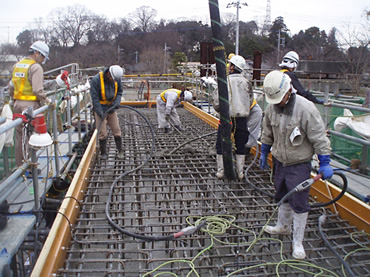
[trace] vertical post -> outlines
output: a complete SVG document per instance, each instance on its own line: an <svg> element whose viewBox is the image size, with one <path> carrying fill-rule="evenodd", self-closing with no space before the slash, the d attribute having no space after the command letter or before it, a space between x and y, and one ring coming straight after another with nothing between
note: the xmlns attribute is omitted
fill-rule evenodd
<svg viewBox="0 0 370 277"><path fill-rule="evenodd" d="M39 210L40 206L39 201L39 187L38 180L37 163L37 159L36 150L34 147L30 147L31 149L31 153L32 171L33 185L34 193L35 209L36 211Z"/></svg>
<svg viewBox="0 0 370 277"><path fill-rule="evenodd" d="M236 20L236 39L235 54L238 55L239 55L239 10L240 0L238 0L237 4L235 5L237 5Z"/></svg>
<svg viewBox="0 0 370 277"><path fill-rule="evenodd" d="M277 62L279 65L280 59L280 28L279 30L278 35L278 39L277 52L278 50L277 58Z"/></svg>
<svg viewBox="0 0 370 277"><path fill-rule="evenodd" d="M88 120L89 122L88 115L88 108L87 97L87 93L85 89L83 96L84 105L85 117L85 129L86 135L89 131L88 126Z"/></svg>
<svg viewBox="0 0 370 277"><path fill-rule="evenodd" d="M59 146L58 148L59 143L54 139L57 139L58 138L57 119L57 112L56 108L53 108L52 111L52 122L53 134L54 142L53 140L54 148L55 167L56 175L54 176L59 176L60 172L59 153ZM55 104L56 102L56 97L54 93L52 100Z"/></svg>
<svg viewBox="0 0 370 277"><path fill-rule="evenodd" d="M328 105L324 105L324 119L325 127L328 128ZM326 83L325 90L324 103L327 104L328 104L329 98L329 85L327 84Z"/></svg>
<svg viewBox="0 0 370 277"><path fill-rule="evenodd" d="M219 94L220 112L220 129L222 140L222 146L223 158L225 177L230 180L234 180L236 177L233 166L232 151L231 132L231 128L229 110L228 91L226 75L226 54L223 42L221 40L221 23L220 18L218 0L209 0L209 4L210 12L212 33L213 35L214 49L216 64L218 87Z"/></svg>
<svg viewBox="0 0 370 277"><path fill-rule="evenodd" d="M8 147L4 145L2 153L3 153L3 157L4 171L4 177L6 177L10 175L9 158L8 151Z"/></svg>
<svg viewBox="0 0 370 277"><path fill-rule="evenodd" d="M76 107L77 105L77 112L78 128L78 139L80 143L82 141L81 128L81 119L80 102L80 93L79 90L76 94L77 100Z"/></svg>
<svg viewBox="0 0 370 277"><path fill-rule="evenodd" d="M68 89L66 89L67 93L67 118L68 124L67 122L68 136L68 144L69 148L68 155L71 155L72 153L72 131L71 126L72 128L71 119L71 97L70 90Z"/></svg>

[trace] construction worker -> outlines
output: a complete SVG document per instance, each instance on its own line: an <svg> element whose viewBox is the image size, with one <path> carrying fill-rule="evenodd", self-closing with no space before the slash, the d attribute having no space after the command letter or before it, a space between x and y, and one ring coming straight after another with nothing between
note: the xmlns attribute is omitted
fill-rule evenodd
<svg viewBox="0 0 370 277"><path fill-rule="evenodd" d="M121 81L124 71L119 65L112 65L106 68L101 72L94 76L90 83L91 88L90 89L91 98L94 110L94 113L97 127L100 126L99 133L99 142L101 154L100 158L104 160L107 159L107 140L108 134L106 126L108 124L112 131L118 152L118 158L122 160L123 156L121 131L116 110L120 105L122 94L122 86ZM103 119L103 122L100 124Z"/></svg>
<svg viewBox="0 0 370 277"><path fill-rule="evenodd" d="M292 92L292 87L290 77L280 71L272 71L266 75L263 83L266 100L269 104L266 109L262 125L261 150L259 165L261 169L266 169L266 162L270 149L273 157L273 177L275 189L275 199L278 203L286 194L302 182L310 178L311 172L311 160L313 155L317 153L320 167L319 172L324 180L333 176L333 170L330 164L330 157L331 151L330 142L326 135L325 126L318 110L312 102ZM265 232L272 234L290 234L293 220L293 257L297 259L305 259L305 252L302 244L309 208L309 188L291 195L287 201L279 206L278 213L278 220L276 226L266 226Z"/></svg>
<svg viewBox="0 0 370 277"><path fill-rule="evenodd" d="M180 104L180 102L185 101L190 102L192 99L192 93L184 88L186 87L179 87L179 90L175 84L173 88L165 90L158 95L156 101L157 112L158 122L158 128L162 129L163 127L165 133L169 133L170 129L170 126L172 123L177 130L182 131L181 122L176 110L176 106Z"/></svg>
<svg viewBox="0 0 370 277"><path fill-rule="evenodd" d="M50 101L45 94L43 86L44 74L41 64L45 64L48 59L49 53L49 49L48 45L41 41L36 41L29 47L29 56L16 63L13 69L12 78L9 84L9 94L14 103L13 114L21 114L30 107L31 107L35 110L41 107L41 105L50 103ZM19 125L14 129L16 130L15 139L15 158L17 167L21 166L24 160L29 157L24 157L24 147L29 144L23 139L27 139L23 135L23 125Z"/></svg>
<svg viewBox="0 0 370 277"><path fill-rule="evenodd" d="M235 141L236 151L236 163L237 175L240 180L244 178L244 172L243 168L245 163L246 150L245 146L249 138L249 134L247 124L247 119L249 115L253 97L253 92L252 87L248 80L241 74L245 66L245 59L239 55L234 55L228 61L230 65L229 69L228 80L229 113L231 118L232 130L233 137ZM224 171L222 151L222 144L221 129L219 125L217 134L216 151L217 166L218 170L215 176L220 179L224 178Z"/></svg>
<svg viewBox="0 0 370 277"><path fill-rule="evenodd" d="M289 51L283 58L283 59L280 65L279 65L281 69L280 70L289 76L291 80L293 88L296 90L296 93L306 98L314 103L324 104L322 103L324 103L323 99L319 99L312 95L309 91L305 90L303 86L294 72L295 71L297 67L299 62L299 58L298 54L294 51Z"/></svg>

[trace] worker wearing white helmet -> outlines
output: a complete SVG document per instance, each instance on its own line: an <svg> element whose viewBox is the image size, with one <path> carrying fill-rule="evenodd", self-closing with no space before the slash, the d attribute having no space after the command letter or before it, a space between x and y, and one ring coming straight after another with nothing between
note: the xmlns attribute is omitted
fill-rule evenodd
<svg viewBox="0 0 370 277"><path fill-rule="evenodd" d="M298 54L294 51L289 51L283 58L283 59L280 65L281 71L288 75L290 77L292 86L293 86L296 91L296 93L306 98L314 103L324 104L323 103L323 99L319 99L317 98L304 88L297 76L294 72L295 71L297 67L299 62L299 58Z"/></svg>
<svg viewBox="0 0 370 277"><path fill-rule="evenodd" d="M245 59L239 55L234 55L228 61L230 65L229 67L228 82L228 90L229 112L231 118L232 128L232 132L234 135L236 150L236 166L238 178L243 180L244 176L244 170L246 151L245 146L249 138L249 134L247 122L250 111L250 108L253 102L253 91L250 82L241 74L245 67ZM224 171L222 151L222 138L220 125L217 133L216 150L217 170L216 177L220 179L224 178Z"/></svg>
<svg viewBox="0 0 370 277"><path fill-rule="evenodd" d="M176 110L176 106L180 104L183 100L188 102L192 101L192 93L185 88L185 87L174 84L171 89L166 89L168 90L163 91L157 96L156 103L158 122L158 128L163 129L165 133L169 133L170 129L171 123L177 130L182 131L181 122L178 114Z"/></svg>
<svg viewBox="0 0 370 277"><path fill-rule="evenodd" d="M118 158L121 159L124 157L123 155L121 131L116 110L120 105L123 90L122 88L121 79L124 73L124 69L118 65L113 65L108 67L103 71L94 76L90 83L90 91L94 112L96 122L96 126L100 126L99 133L99 141L101 154L100 159L107 159L107 145L108 133L106 125L108 124L112 131L118 152ZM103 119L103 122L100 124Z"/></svg>
<svg viewBox="0 0 370 277"><path fill-rule="evenodd" d="M9 84L9 94L14 103L13 114L20 114L29 107L32 107L34 111L39 108L43 104L48 104L50 101L45 94L43 86L44 72L41 64L44 64L48 58L49 54L49 47L43 41L36 41L29 47L29 56L16 63L13 69L12 78ZM24 160L29 157L24 157L23 149L27 144L23 143L23 126L19 124L16 128L15 143L15 158L17 166L21 166Z"/></svg>
<svg viewBox="0 0 370 277"><path fill-rule="evenodd" d="M324 180L333 176L333 170L330 165L331 148L329 139L327 138L325 126L319 112L313 103L304 98L292 92L292 86L289 76L279 71L272 71L266 75L263 85L266 100L269 104L266 109L262 124L261 153L259 164L261 169L266 169L267 158L271 149L273 160L273 177L275 189L275 201L279 202L290 191L302 182L310 178L311 172L311 160L313 155L317 154L320 165L319 172ZM272 234L289 234L291 230L291 225L293 221L293 257L297 259L305 259L305 253L303 243L304 234L309 208L309 190L293 193L291 197L279 206L277 226L266 226L265 232Z"/></svg>

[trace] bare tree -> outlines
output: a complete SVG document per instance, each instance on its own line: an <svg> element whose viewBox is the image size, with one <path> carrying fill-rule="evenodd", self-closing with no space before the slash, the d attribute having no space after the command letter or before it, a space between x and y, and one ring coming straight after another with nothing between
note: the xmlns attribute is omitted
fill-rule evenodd
<svg viewBox="0 0 370 277"><path fill-rule="evenodd" d="M165 58L164 55L164 51L159 47L152 47L154 48L149 48L144 50L141 55L141 59L140 59L145 65L145 67L147 71L147 73L160 73L164 72L164 62Z"/></svg>
<svg viewBox="0 0 370 277"><path fill-rule="evenodd" d="M89 43L93 42L97 42L112 41L114 38L114 34L112 28L112 24L106 17L96 16L91 16L91 28L88 32L93 35L93 41L91 35L88 40Z"/></svg>
<svg viewBox="0 0 370 277"><path fill-rule="evenodd" d="M353 91L356 95L360 95L361 81L361 76L368 71L370 56L369 44L370 40L369 30L370 24L369 15L370 11L364 10L363 15L364 21L361 27L356 27L349 24L347 26L347 33L339 33L341 37L342 43L342 47L346 55L346 59L349 65L349 68L345 74L347 82L351 87Z"/></svg>
<svg viewBox="0 0 370 277"><path fill-rule="evenodd" d="M142 6L138 8L137 8L133 14L131 14L132 21L134 22L136 28L137 28L143 32L147 32L152 31L155 27L156 24L155 19L157 12L156 10L148 6Z"/></svg>
<svg viewBox="0 0 370 277"><path fill-rule="evenodd" d="M91 28L92 24L93 14L87 9L82 5L77 5L56 9L52 11L51 17L54 18L53 23L53 32L56 34L53 36L60 38L61 43L64 47L69 46L77 46L86 42L87 42L87 33Z"/></svg>

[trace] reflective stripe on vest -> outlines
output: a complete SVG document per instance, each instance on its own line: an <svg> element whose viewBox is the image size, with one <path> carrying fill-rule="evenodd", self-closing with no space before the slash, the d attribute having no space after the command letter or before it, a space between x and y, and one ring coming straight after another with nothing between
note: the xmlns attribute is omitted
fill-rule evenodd
<svg viewBox="0 0 370 277"><path fill-rule="evenodd" d="M14 94L13 98L17 100L32 101L37 101L37 99L36 95L34 95L31 83L29 82L29 78L28 71L31 65L37 62L31 59L24 59L22 60L16 64L12 75L12 82L14 86Z"/></svg>
<svg viewBox="0 0 370 277"><path fill-rule="evenodd" d="M108 105L112 103L115 99L117 95L118 87L118 85L116 81L115 84L115 93L114 97L111 101L107 101L105 91L104 79L103 72L99 72L100 76L101 90L102 100L100 100L100 104L103 104Z"/></svg>
<svg viewBox="0 0 370 277"><path fill-rule="evenodd" d="M251 110L257 103L257 102L254 98L252 104L250 107Z"/></svg>
<svg viewBox="0 0 370 277"><path fill-rule="evenodd" d="M160 95L161 99L165 102L167 101L165 97L164 96L167 91L173 90L177 92L178 96L179 99L181 92L181 90L168 89L168 90L163 91Z"/></svg>

